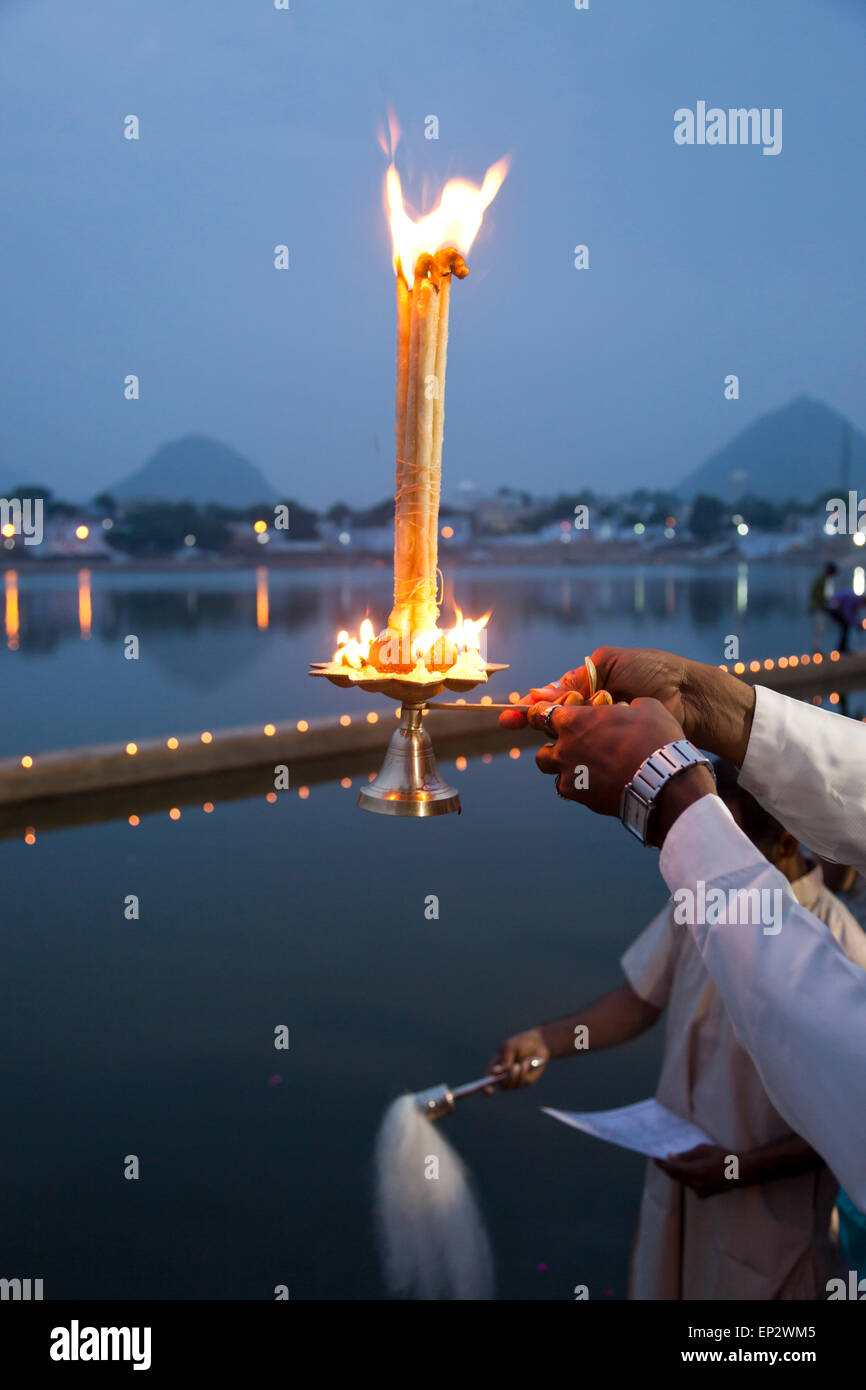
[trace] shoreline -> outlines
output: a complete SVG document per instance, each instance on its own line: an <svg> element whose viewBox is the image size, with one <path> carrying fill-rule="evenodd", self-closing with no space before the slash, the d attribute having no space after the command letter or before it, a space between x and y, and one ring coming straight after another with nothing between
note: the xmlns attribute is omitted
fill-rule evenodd
<svg viewBox="0 0 866 1390"><path fill-rule="evenodd" d="M605 542L590 546L584 540L577 546L500 546L451 549L439 560L461 569L490 567L515 568L585 568L604 565L662 568L685 564L708 569L721 564L792 565L813 569L832 559L844 564L842 555L831 555L829 547L750 557L736 550L710 555L695 547L666 548L643 552L630 543ZM79 558L31 559L24 550L20 558L2 557L0 572L14 571L20 575L75 574L86 568L93 573L116 575L150 573L185 575L249 572L262 568L276 572L332 571L336 573L391 569L391 560L370 552L355 552L351 556L336 551L310 552L287 556L240 555L214 560L193 560L180 563L174 559L143 558L115 563L100 556Z"/></svg>

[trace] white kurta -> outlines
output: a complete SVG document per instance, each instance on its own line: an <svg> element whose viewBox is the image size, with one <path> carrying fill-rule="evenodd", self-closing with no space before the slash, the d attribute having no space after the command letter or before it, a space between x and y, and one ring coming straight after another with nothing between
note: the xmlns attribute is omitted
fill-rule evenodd
<svg viewBox="0 0 866 1390"><path fill-rule="evenodd" d="M827 1167L742 1188L732 1179L726 1192L705 1200L649 1162L632 1263L630 1297L637 1299L811 1299L822 1297L833 1267L833 1249L826 1235L837 1185ZM722 1002L691 936L675 922L671 903L650 924L622 957L622 969L635 992L666 1013L665 1051L656 1099L706 1131L727 1153L739 1154L791 1136L792 1130L771 1104L749 1055L739 1046ZM848 956L866 970L866 935L844 905L826 889L819 865L791 885L799 903L822 921Z"/></svg>
<svg viewBox="0 0 866 1390"><path fill-rule="evenodd" d="M781 888L784 894L780 932L768 935L761 926L690 923L688 929L723 1000L738 1042L750 1054L772 1103L792 1128L821 1153L854 1202L866 1211L866 974L842 953L824 925L792 898L786 881L748 840L718 797L706 796L687 808L668 833L660 857L661 872L672 893L685 886L698 896L698 884L722 888ZM866 869L866 725L759 688L752 732L739 781L809 847L828 857Z"/></svg>

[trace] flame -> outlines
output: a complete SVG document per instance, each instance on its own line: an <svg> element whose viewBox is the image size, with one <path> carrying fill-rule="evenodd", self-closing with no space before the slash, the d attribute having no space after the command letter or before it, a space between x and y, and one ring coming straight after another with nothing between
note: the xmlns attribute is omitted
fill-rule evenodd
<svg viewBox="0 0 866 1390"><path fill-rule="evenodd" d="M455 602L456 625L448 634L448 638L460 651L480 653L481 640L480 635L490 619L492 610L490 610L477 620L465 619L459 606Z"/></svg>
<svg viewBox="0 0 866 1390"><path fill-rule="evenodd" d="M375 636L374 628L369 618L365 618L360 625L359 635L358 639L351 637L347 630L341 630L337 637L338 647L333 657L334 662L348 665L358 670L365 665L369 657L370 648Z"/></svg>
<svg viewBox="0 0 866 1390"><path fill-rule="evenodd" d="M509 161L504 157L488 169L480 188L465 180L453 179L446 183L438 205L428 214L415 220L409 214L404 203L399 173L392 161L386 176L386 195L393 246L395 273L402 273L411 285L418 255L454 245L463 255L467 255L480 228L485 210L495 198L508 172Z"/></svg>
<svg viewBox="0 0 866 1390"><path fill-rule="evenodd" d="M448 632L437 627L413 632L408 653L414 665L414 673L421 677L427 672L459 668L462 674L482 674L486 665L481 653L481 635L491 616L491 610L476 620L465 618L459 606L455 604L456 623ZM371 619L365 618L361 624L357 639L344 628L337 635L337 647L333 659L335 664L346 666L358 672L371 665L370 652L376 635Z"/></svg>

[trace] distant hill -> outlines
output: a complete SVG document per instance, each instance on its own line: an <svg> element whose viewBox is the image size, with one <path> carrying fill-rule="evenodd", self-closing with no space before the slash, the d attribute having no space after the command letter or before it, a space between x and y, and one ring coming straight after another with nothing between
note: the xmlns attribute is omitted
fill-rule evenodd
<svg viewBox="0 0 866 1390"><path fill-rule="evenodd" d="M829 406L802 394L782 408L764 414L682 480L677 490L686 499L702 491L732 501L748 492L777 502L792 497L813 498L826 489L829 495L841 485L866 491L866 437Z"/></svg>
<svg viewBox="0 0 866 1390"><path fill-rule="evenodd" d="M226 445L204 436L188 436L182 439L162 445L139 469L107 490L120 501L145 498L172 501L190 500L200 505L210 502L231 506L246 506L258 502L279 500L275 489L249 460Z"/></svg>

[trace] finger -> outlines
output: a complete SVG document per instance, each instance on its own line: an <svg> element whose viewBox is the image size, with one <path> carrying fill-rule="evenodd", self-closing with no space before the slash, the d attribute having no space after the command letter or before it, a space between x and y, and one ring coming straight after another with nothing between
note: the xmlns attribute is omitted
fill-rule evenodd
<svg viewBox="0 0 866 1390"><path fill-rule="evenodd" d="M546 733L551 737L551 726L557 735L565 714L558 704L551 710L551 701L534 704L528 708L527 719L531 727ZM548 721L548 712L550 716Z"/></svg>
<svg viewBox="0 0 866 1390"><path fill-rule="evenodd" d="M671 1157L680 1162L687 1162L710 1156L714 1151L714 1146L704 1143L702 1143L688 1150L681 1152Z"/></svg>
<svg viewBox="0 0 866 1390"><path fill-rule="evenodd" d="M536 764L539 770L546 775L557 775L561 770L559 760L555 752L556 744L548 744L541 748L536 755Z"/></svg>

